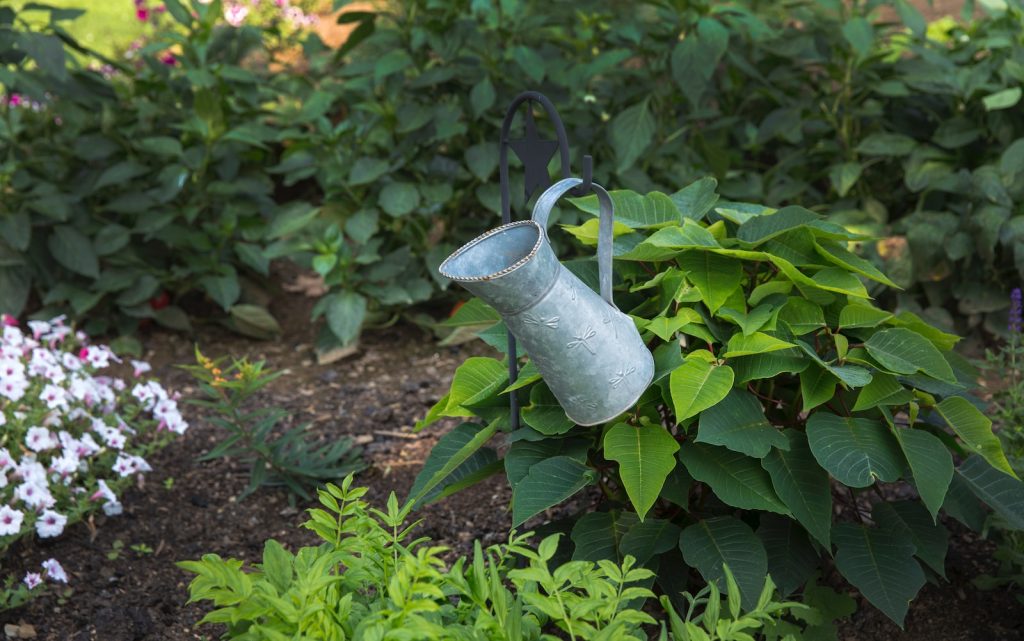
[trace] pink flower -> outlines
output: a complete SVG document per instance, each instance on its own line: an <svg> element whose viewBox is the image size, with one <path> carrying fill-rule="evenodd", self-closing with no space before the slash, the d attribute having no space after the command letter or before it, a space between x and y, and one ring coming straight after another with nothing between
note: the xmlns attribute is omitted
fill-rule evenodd
<svg viewBox="0 0 1024 641"><path fill-rule="evenodd" d="M10 95L8 100L8 104L12 106L17 106L21 105L24 100L19 94L15 93Z"/></svg>
<svg viewBox="0 0 1024 641"><path fill-rule="evenodd" d="M0 324L6 326L17 327L18 323L17 319L13 316L7 313L0 315Z"/></svg>
<svg viewBox="0 0 1024 641"><path fill-rule="evenodd" d="M140 6L136 11L136 19L142 22L145 22L149 20L149 13L148 9Z"/></svg>
<svg viewBox="0 0 1024 641"><path fill-rule="evenodd" d="M32 590L39 586L42 582L42 576L38 573L30 573L32 572L26 574L23 580L26 586L28 586L29 590Z"/></svg>
<svg viewBox="0 0 1024 641"><path fill-rule="evenodd" d="M83 360L87 359L89 352L88 348L86 347L82 347L78 355L81 360Z"/></svg>
<svg viewBox="0 0 1024 641"><path fill-rule="evenodd" d="M247 16L250 10L247 6L236 4L228 4L224 10L224 16L226 21L232 26L237 27L241 25Z"/></svg>
<svg viewBox="0 0 1024 641"><path fill-rule="evenodd" d="M160 61L164 64L168 66L174 66L178 63L174 55L168 52L164 54L160 57Z"/></svg>

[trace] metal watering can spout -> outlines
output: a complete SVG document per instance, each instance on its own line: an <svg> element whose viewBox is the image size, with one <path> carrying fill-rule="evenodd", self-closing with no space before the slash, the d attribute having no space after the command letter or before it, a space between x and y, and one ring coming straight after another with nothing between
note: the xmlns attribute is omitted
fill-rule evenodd
<svg viewBox="0 0 1024 641"><path fill-rule="evenodd" d="M600 297L559 262L548 241L547 226L551 210L560 198L583 182L577 178L566 178L552 185L538 199L530 220L514 222L492 229L458 249L440 265L439 271L495 308L523 347L570 419L583 426L605 423L630 408L650 384L654 374L654 360L631 319L616 308L612 296L613 202L601 185L591 184L600 206L598 250Z"/></svg>

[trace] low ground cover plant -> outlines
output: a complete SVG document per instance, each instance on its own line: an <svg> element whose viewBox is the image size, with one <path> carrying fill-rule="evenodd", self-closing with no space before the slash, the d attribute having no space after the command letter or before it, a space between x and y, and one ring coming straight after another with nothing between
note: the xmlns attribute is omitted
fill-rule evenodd
<svg viewBox="0 0 1024 641"><path fill-rule="evenodd" d="M59 537L67 526L102 508L107 515L118 515L123 510L118 493L138 476L152 470L146 457L189 428L178 409L177 396L168 392L156 381L145 377L149 364L131 360L132 378L120 378L102 372L122 360L105 345L93 343L59 317L50 321L30 321L26 331L11 316L4 316L0 346L0 559L20 540ZM29 572L21 581L5 572L0 600L0 610L18 606L41 591L42 578L67 583L67 576L58 559L49 559L41 572Z"/></svg>
<svg viewBox="0 0 1024 641"><path fill-rule="evenodd" d="M361 457L362 450L348 435L317 443L307 435L308 424L281 426L289 411L280 407L258 407L253 402L253 396L285 372L272 372L263 361L251 362L247 359L233 359L229 365L226 358L210 359L196 349L197 365L185 367L194 377L204 398L190 399L189 403L209 410L211 423L226 433L214 448L202 456L200 460L235 457L250 465L249 483L238 499L246 497L263 485L284 486L291 495L310 499L314 489L323 482L340 480L350 474L365 469L367 464Z"/></svg>
<svg viewBox="0 0 1024 641"><path fill-rule="evenodd" d="M847 246L863 239L806 208L779 208L720 200L713 179L703 179L675 193L616 191L615 302L634 319L656 360L655 379L634 408L598 427L579 427L567 418L534 368L527 362L517 383L509 385L506 362L473 356L457 369L450 392L433 407L420 428L446 416L467 420L439 440L411 492L415 501L430 501L502 471L512 488L511 519L516 527L589 488L567 520L551 525L570 534L576 559L620 558L628 552L648 567L661 568L656 581L671 594L689 566L706 581L719 581L729 564L747 608L755 602L764 575L769 572L785 595L799 589L824 558L834 557L836 569L874 605L902 626L909 603L928 579L944 577L948 534L939 511L980 529L985 503L1014 528L1024 527L1024 491L973 391L977 370L952 350L959 338L936 329L911 312L892 313L873 306L863 279L890 286L892 281ZM500 349L503 326L495 312L475 299L459 309L449 324L473 327ZM567 266L596 289L594 260L567 262ZM510 432L508 394L519 395L523 426ZM566 230L593 245L595 220ZM896 501L888 490L896 483L909 483L917 496ZM572 200L584 214L597 215L595 197ZM500 457L494 444L507 444Z"/></svg>
<svg viewBox="0 0 1024 641"><path fill-rule="evenodd" d="M292 554L272 538L266 542L262 563L247 567L242 561L207 554L198 561L183 561L178 565L195 576L189 585L190 601L208 601L215 607L200 623L226 625L225 638L239 641L300 636L322 640L406 638L446 640L517 641L559 639L586 640L649 639L643 625L653 626L656 620L639 606L654 595L648 588L653 572L636 566L636 559L557 562L558 535L547 536L536 546L529 544L530 534L511 533L508 543L484 548L476 541L472 557L459 557L449 564L442 558L447 550L413 534L418 522L409 523L412 503L400 506L393 492L384 511L370 507L361 499L367 488L352 487L352 476L338 485L330 484L318 491L321 507L308 510L311 518L305 525L323 539L321 545L304 547ZM730 582L724 606L717 590L686 597L691 606L682 617L671 611L671 637L662 623L661 638L682 641L748 639L763 626L779 626L788 610L800 610L806 620L813 619L813 608L775 600L774 584L761 578L764 584L754 609L741 613L735 584ZM804 627L788 624L799 632Z"/></svg>
<svg viewBox="0 0 1024 641"><path fill-rule="evenodd" d="M1009 309L1006 341L986 351L986 357L982 365L988 385L992 386L990 401L998 429L997 433L1004 446L1011 466L1019 477L1024 474L1024 345L1021 334L1024 329L1024 296L1019 288L1015 288L1010 294L1011 304ZM984 531L997 542L998 547L994 555L1000 564L995 575L985 575L975 579L975 585L984 589L1011 588L1024 589L1024 528L995 513L987 520ZM1018 599L1024 600L1024 596L1018 595Z"/></svg>

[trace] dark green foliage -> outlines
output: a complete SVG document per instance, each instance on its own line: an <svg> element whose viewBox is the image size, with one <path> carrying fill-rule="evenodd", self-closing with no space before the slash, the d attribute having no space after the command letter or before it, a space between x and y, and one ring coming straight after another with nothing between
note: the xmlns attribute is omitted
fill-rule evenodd
<svg viewBox="0 0 1024 641"><path fill-rule="evenodd" d="M0 187L4 194L0 208L0 304L7 313L20 314L32 292L42 315L66 312L90 319L84 326L90 332L132 333L142 318L176 329L188 329L190 320L179 304L188 292L201 291L235 329L257 337L271 337L280 330L260 304L253 287L268 271L272 244L296 232L317 210L298 201L278 208L274 182L266 170L276 164L276 130L268 125L276 97L272 75L242 61L252 52L266 52L268 35L250 27L236 29L219 26L220 6L195 4L198 20L185 11L183 32L164 32L125 63L109 62L84 50L60 27L66 12L50 11L50 22L35 32L28 27L21 12L0 26L0 39L12 45L0 61L0 80L6 93L40 103L38 111L24 106L0 106ZM28 3L25 16L42 11ZM173 46L173 65L165 56Z"/></svg>
<svg viewBox="0 0 1024 641"><path fill-rule="evenodd" d="M310 491L323 482L336 480L365 469L367 465L361 457L362 449L348 436L321 443L310 441L306 436L308 423L287 428L279 427L280 422L291 414L288 410L278 407L251 407L253 396L284 373L266 371L263 361L252 363L245 359L233 361L230 366L224 365L224 359L211 360L197 351L198 365L185 367L195 378L205 398L189 401L212 412L209 421L226 432L222 440L199 460L234 457L251 465L249 483L239 498L243 498L265 485L283 485L291 493L308 500L312 495Z"/></svg>
<svg viewBox="0 0 1024 641"><path fill-rule="evenodd" d="M629 213L617 219L616 304L630 314L656 358L656 378L634 408L598 427L571 426L551 433L526 424L512 432L507 417L508 393L516 393L524 409L542 382L528 363L515 390L509 388L505 362L481 357L470 358L456 370L450 393L431 409L421 428L444 416L478 416L487 428L464 424L457 430L476 436L435 448L413 490L414 500L428 500L465 486L470 474L501 469L481 460L493 433L511 443L503 460L512 491L512 521L522 523L573 496L579 506L570 532L579 558L622 558L628 541L678 531L677 546L651 546L646 563L672 563L671 583L687 565L708 581L721 581L728 565L744 608L754 608L766 571L789 590L801 587L822 560L833 556L838 571L872 603L901 625L909 603L930 575L944 576L947 531L936 516L941 506L958 519L979 511L979 499L1009 524L1018 527L1024 504L1024 485L1015 475L973 391L977 371L952 350L958 337L937 330L912 313L889 314L871 304L865 283L885 284L887 277L844 248L862 238L803 208L773 209L707 198L709 211L694 211L680 195L706 184L703 180L673 195L611 191L617 210ZM482 303L473 300L452 317L451 324L480 331L496 322ZM894 483L912 484L921 500L885 502ZM586 224L566 229L592 245ZM584 213L593 210L593 196L572 200Z"/></svg>

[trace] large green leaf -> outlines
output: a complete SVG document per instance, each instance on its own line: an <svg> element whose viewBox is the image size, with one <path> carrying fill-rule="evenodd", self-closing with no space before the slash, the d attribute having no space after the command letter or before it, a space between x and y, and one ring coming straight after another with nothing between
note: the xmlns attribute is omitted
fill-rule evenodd
<svg viewBox="0 0 1024 641"><path fill-rule="evenodd" d="M512 509L512 526L517 527L533 516L567 499L580 490L596 480L596 472L586 465L567 456L557 456L534 464L527 475L513 490Z"/></svg>
<svg viewBox="0 0 1024 641"><path fill-rule="evenodd" d="M911 541L916 548L915 555L941 576L945 578L945 559L948 547L949 534L945 526L934 521L926 508L917 501L876 502L872 508L872 518L882 530L888 530L893 537Z"/></svg>
<svg viewBox="0 0 1024 641"><path fill-rule="evenodd" d="M476 455L498 430L499 421L494 421L487 426L465 423L458 426L439 440L413 485L409 496L410 500L419 503L429 496L435 489L440 490L449 484L487 464L483 459L477 459L466 467L462 467ZM461 467L462 474L453 476Z"/></svg>
<svg viewBox="0 0 1024 641"><path fill-rule="evenodd" d="M767 421L760 401L748 391L733 388L722 401L705 410L700 414L699 425L696 442L723 446L729 449L757 458L764 457L774 447L786 448L789 444L785 437Z"/></svg>
<svg viewBox="0 0 1024 641"><path fill-rule="evenodd" d="M618 511L614 512L590 512L580 517L573 526L570 536L574 544L572 560L581 560L598 561L606 559L620 563L624 557L621 548L622 540L628 531L639 522L635 513L627 511Z"/></svg>
<svg viewBox="0 0 1024 641"><path fill-rule="evenodd" d="M752 244L761 243L793 229L805 226L809 222L815 221L821 218L819 214L798 206L789 206L768 215L757 216L740 225L735 236L740 240Z"/></svg>
<svg viewBox="0 0 1024 641"><path fill-rule="evenodd" d="M769 574L783 596L788 595L806 584L817 568L820 560L804 529L795 521L787 517L771 514L761 514L757 535L763 543L767 556Z"/></svg>
<svg viewBox="0 0 1024 641"><path fill-rule="evenodd" d="M778 320L783 321L790 329L793 335L799 336L822 329L826 324L824 313L821 306L804 298L790 297L778 313Z"/></svg>
<svg viewBox="0 0 1024 641"><path fill-rule="evenodd" d="M545 459L557 456L567 456L582 463L586 462L587 450L587 443L584 439L568 438L546 439L535 441L519 440L512 443L509 447L504 458L504 465L509 484L513 489L522 479L527 476L531 467Z"/></svg>
<svg viewBox="0 0 1024 641"><path fill-rule="evenodd" d="M707 251L694 250L685 252L678 257L679 267L688 272L687 277L696 286L709 310L714 314L740 286L742 278L742 263L738 260Z"/></svg>
<svg viewBox="0 0 1024 641"><path fill-rule="evenodd" d="M875 333L864 344L869 354L888 370L901 374L914 374L920 371L929 376L952 383L957 382L951 368L939 350L927 339L916 332L906 328L890 328Z"/></svg>
<svg viewBox="0 0 1024 641"><path fill-rule="evenodd" d="M444 412L444 416L473 416L472 412L466 406L483 400L499 391L508 380L508 374L507 365L495 359L486 357L470 357L456 369L449 395L449 400Z"/></svg>
<svg viewBox="0 0 1024 641"><path fill-rule="evenodd" d="M329 328L342 343L347 345L353 342L358 338L366 314L367 300L362 295L349 291L342 291L337 294L333 294L326 308L326 317Z"/></svg>
<svg viewBox="0 0 1024 641"><path fill-rule="evenodd" d="M819 466L808 444L806 436L801 432L789 429L783 432L788 441L788 449L773 449L760 463L768 473L776 493L793 515L814 538L825 547L829 547L832 518L832 500L829 474Z"/></svg>
<svg viewBox="0 0 1024 641"><path fill-rule="evenodd" d="M1024 483L1015 478L1008 476L988 463L981 456L971 455L957 470L957 475L964 480L973 493L997 512L1010 528L1024 531Z"/></svg>
<svg viewBox="0 0 1024 641"><path fill-rule="evenodd" d="M676 464L675 453L679 448L679 444L668 431L657 425L635 426L619 423L606 432L603 443L605 456L619 463L619 475L626 491L641 521L658 498L666 478Z"/></svg>
<svg viewBox="0 0 1024 641"><path fill-rule="evenodd" d="M208 276L200 279L199 284L202 289L217 303L226 311L230 309L239 298L241 294L241 288L237 276L233 274L222 276Z"/></svg>
<svg viewBox="0 0 1024 641"><path fill-rule="evenodd" d="M833 541L837 548L836 565L842 575L872 603L902 628L910 600L915 597L925 582L925 576L918 562L914 558L915 546L908 538L894 536L888 531L847 523L836 525L833 535Z"/></svg>
<svg viewBox="0 0 1024 641"><path fill-rule="evenodd" d="M994 467L1012 476L1016 476L1008 461L998 438L992 433L992 422L964 397L955 396L946 398L936 406L936 410L972 452L980 455Z"/></svg>
<svg viewBox="0 0 1024 641"><path fill-rule="evenodd" d="M681 532L680 528L669 520L652 518L633 524L621 539L620 550L623 556L627 554L634 556L642 565L656 555L664 553L677 546Z"/></svg>
<svg viewBox="0 0 1024 641"><path fill-rule="evenodd" d="M563 434L574 427L574 422L566 416L565 412L547 386L542 382L535 385L530 392L530 404L522 409L522 418L524 422L542 434L549 435Z"/></svg>
<svg viewBox="0 0 1024 641"><path fill-rule="evenodd" d="M418 503L428 503L445 488L495 463L497 456L494 449L482 447L495 432L495 425L485 426L469 423L462 423L441 437L431 450L409 493L409 497ZM442 471L448 472L442 475Z"/></svg>
<svg viewBox="0 0 1024 641"><path fill-rule="evenodd" d="M876 372L869 383L862 388L852 409L854 412L867 410L882 405L901 405L913 400L913 393L904 387L895 376Z"/></svg>
<svg viewBox="0 0 1024 641"><path fill-rule="evenodd" d="M744 509L765 510L789 515L789 510L776 494L769 476L761 466L757 459L720 447L694 443L685 443L678 453L679 458L693 478L710 486L720 500L729 505Z"/></svg>
<svg viewBox="0 0 1024 641"><path fill-rule="evenodd" d="M800 374L801 403L802 411L807 412L828 401L832 400L839 379L828 370L816 364L812 364Z"/></svg>
<svg viewBox="0 0 1024 641"><path fill-rule="evenodd" d="M954 470L952 457L947 447L939 438L924 430L908 429L896 429L894 433L909 464L913 477L913 481L924 504L934 520L944 501L952 479Z"/></svg>
<svg viewBox="0 0 1024 641"><path fill-rule="evenodd" d="M705 177L681 189L670 196L682 215L687 219L700 220L710 211L718 201L719 197L716 192L717 180L712 177Z"/></svg>
<svg viewBox="0 0 1024 641"><path fill-rule="evenodd" d="M882 283L890 287L899 288L889 278L868 261L847 250L841 243L819 239L815 244L815 248L818 254L830 262L842 268L847 269L868 278Z"/></svg>
<svg viewBox="0 0 1024 641"><path fill-rule="evenodd" d="M630 190L616 190L609 193L613 203L615 221L634 229L657 227L681 223L682 215L672 200L662 192L653 192L643 195ZM599 205L596 194L570 200L573 204L583 211L593 216L599 215Z"/></svg>
<svg viewBox="0 0 1024 641"><path fill-rule="evenodd" d="M902 473L904 461L895 439L886 427L877 421L864 418L843 417L820 410L811 415L807 423L806 433L811 450L818 463L843 484L853 487L866 487L872 485L876 478L886 482L896 481Z"/></svg>
<svg viewBox="0 0 1024 641"><path fill-rule="evenodd" d="M732 369L728 366L716 366L694 357L677 368L670 375L669 384L677 423L687 419L720 402L728 393L732 387L734 376Z"/></svg>
<svg viewBox="0 0 1024 641"><path fill-rule="evenodd" d="M640 102L623 110L612 120L609 130L610 141L616 156L616 170L621 173L631 168L651 143L657 127L648 105L649 99L645 99Z"/></svg>
<svg viewBox="0 0 1024 641"><path fill-rule="evenodd" d="M404 216L414 211L420 203L420 194L414 184L403 182L391 182L384 186L379 195L378 202L380 206L385 212L394 217Z"/></svg>
<svg viewBox="0 0 1024 641"><path fill-rule="evenodd" d="M99 277L99 262L91 241L75 227L68 225L58 225L53 228L53 232L48 239L48 245L52 258L61 265L74 272L94 279Z"/></svg>
<svg viewBox="0 0 1024 641"><path fill-rule="evenodd" d="M742 333L733 334L728 343L727 350L722 356L726 358L732 358L767 353L795 347L793 343L786 342L763 332L754 332L748 336Z"/></svg>
<svg viewBox="0 0 1024 641"><path fill-rule="evenodd" d="M736 518L725 516L702 520L684 529L680 537L679 545L686 563L697 569L705 580L725 583L723 565L727 565L734 576L740 590L743 607L749 610L755 606L768 570L766 552L760 540L746 524Z"/></svg>

